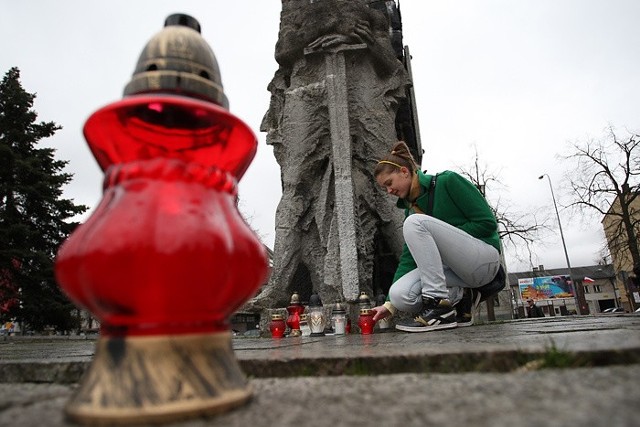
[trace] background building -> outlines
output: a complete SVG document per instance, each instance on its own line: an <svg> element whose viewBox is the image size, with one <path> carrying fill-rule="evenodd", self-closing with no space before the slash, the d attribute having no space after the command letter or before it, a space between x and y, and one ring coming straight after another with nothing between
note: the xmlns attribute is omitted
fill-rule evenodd
<svg viewBox="0 0 640 427"><path fill-rule="evenodd" d="M576 314L580 312L584 314L598 314L609 308L621 307L621 296L616 289L616 275L612 264L581 267L572 267L571 271L573 281L569 276L569 270L565 268L546 270L542 265L530 271L511 273L507 274L514 318L525 318L526 299L530 298L534 299L538 306L542 307L546 316L558 316Z"/></svg>
<svg viewBox="0 0 640 427"><path fill-rule="evenodd" d="M611 254L613 267L617 273L615 279L616 292L620 297L622 307L628 312L632 312L640 306L640 291L637 284L631 279L633 268L633 262L626 235L620 231L621 217L616 215L608 215L611 213L616 213L620 211L620 203L618 198L616 198L609 209L608 213L603 218L602 223L610 254ZM635 236L640 235L640 198L636 197L629 205L629 214L631 223L634 224Z"/></svg>

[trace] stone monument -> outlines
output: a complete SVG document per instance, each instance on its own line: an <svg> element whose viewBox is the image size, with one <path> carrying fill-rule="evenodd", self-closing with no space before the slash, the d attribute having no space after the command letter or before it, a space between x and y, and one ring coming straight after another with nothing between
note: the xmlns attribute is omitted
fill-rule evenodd
<svg viewBox="0 0 640 427"><path fill-rule="evenodd" d="M277 209L273 270L269 281L248 305L255 310L286 306L293 292L298 292L302 301L307 301L314 291L327 303L342 301L354 302L362 290L370 294L388 291L402 246L402 213L376 183L372 172L377 162L398 139L406 139L419 159L422 151L416 136L416 126L407 125L406 115L416 111L406 107L411 87L398 26L399 14L394 1L336 0L282 0L281 22L275 54L279 67L268 87L271 94L270 105L261 125L281 169L282 197ZM399 110L404 111L405 119L400 118Z"/></svg>

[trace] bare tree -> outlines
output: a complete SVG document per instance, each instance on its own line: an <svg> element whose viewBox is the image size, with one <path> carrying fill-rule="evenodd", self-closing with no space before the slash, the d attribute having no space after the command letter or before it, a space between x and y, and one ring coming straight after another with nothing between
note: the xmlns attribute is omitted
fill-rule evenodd
<svg viewBox="0 0 640 427"><path fill-rule="evenodd" d="M500 237L504 246L512 249L516 258L523 261L526 256L528 264L533 265L533 245L538 239L539 234L545 227L546 220L539 221L535 212L520 212L511 210L509 201L499 196L497 198L491 197L487 199L498 223ZM488 166L480 161L478 152L476 147L474 159L472 167L458 166L460 173L471 181L486 198L488 185L495 185L500 186L499 171L490 170Z"/></svg>
<svg viewBox="0 0 640 427"><path fill-rule="evenodd" d="M599 140L571 143L572 153L562 157L573 161L574 167L565 173L566 182L574 199L569 206L573 207L584 213L597 213L608 219L613 228L608 230L609 249L614 260L629 253L633 265L632 270L637 279L640 275L640 250L638 240L640 228L640 199L636 200L640 191L640 135L632 132L624 139L619 138L614 129L610 126L606 137Z"/></svg>

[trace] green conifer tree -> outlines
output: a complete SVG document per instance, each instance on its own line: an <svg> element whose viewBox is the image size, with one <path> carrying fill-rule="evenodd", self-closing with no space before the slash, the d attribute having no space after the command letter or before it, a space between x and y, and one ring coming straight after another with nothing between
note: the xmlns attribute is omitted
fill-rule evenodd
<svg viewBox="0 0 640 427"><path fill-rule="evenodd" d="M35 95L27 92L21 86L19 69L14 67L7 72L0 84L0 316L5 319L16 318L25 327L38 331L49 325L64 331L77 327L77 317L73 316L74 308L55 282L53 270L54 259L59 246L78 224L69 220L86 210L86 206L74 204L72 200L62 198L62 187L72 179L72 174L62 172L68 162L54 159L55 148L37 148L38 141L52 136L61 127L53 122L36 122L37 113L32 109Z"/></svg>

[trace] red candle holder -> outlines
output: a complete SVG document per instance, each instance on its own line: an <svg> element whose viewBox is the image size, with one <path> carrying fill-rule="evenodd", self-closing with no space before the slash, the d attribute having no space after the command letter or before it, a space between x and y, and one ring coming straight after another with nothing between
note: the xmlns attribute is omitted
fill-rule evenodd
<svg viewBox="0 0 640 427"><path fill-rule="evenodd" d="M62 288L76 304L92 312L101 321L101 333L92 365L65 410L70 418L81 423L123 423L167 421L228 410L247 401L252 393L233 353L228 317L253 295L268 275L267 257L263 246L237 210L237 185L256 152L257 140L248 126L227 111L214 56L199 34L199 23L187 15L173 15L167 18L166 28L146 45L124 99L100 109L85 122L84 135L105 176L103 198L89 219L75 231L61 247L56 262L56 276ZM189 58L175 60L182 53L189 52ZM215 79L205 81L205 71Z"/></svg>
<svg viewBox="0 0 640 427"><path fill-rule="evenodd" d="M295 291L290 300L290 304L287 308L288 315L286 323L290 330L289 335L292 336L301 336L300 323L300 315L304 312L305 308L300 302L298 293Z"/></svg>
<svg viewBox="0 0 640 427"><path fill-rule="evenodd" d="M273 314L271 317L271 321L269 327L271 333L273 338L283 338L286 330L286 324L284 320L284 316L281 314Z"/></svg>
<svg viewBox="0 0 640 427"><path fill-rule="evenodd" d="M373 319L373 310L369 309L361 309L360 312L358 323L362 335L368 335L373 333L375 322Z"/></svg>

